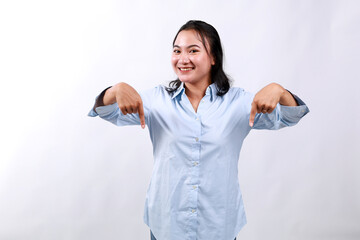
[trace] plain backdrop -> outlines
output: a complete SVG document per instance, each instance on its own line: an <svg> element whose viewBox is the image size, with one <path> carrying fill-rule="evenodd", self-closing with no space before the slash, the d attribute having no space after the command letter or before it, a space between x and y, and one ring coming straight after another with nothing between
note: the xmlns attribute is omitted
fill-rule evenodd
<svg viewBox="0 0 360 240"><path fill-rule="evenodd" d="M233 85L255 93L270 82L277 82L303 99L310 109L310 113L302 119L297 126L277 131L252 131L244 143L239 162L239 180L243 195L248 222L238 236L238 240L360 240L360 117L359 113L360 63L360 2L355 0L322 0L216 1L194 0L172 1L116 1L112 0L94 1L71 0L55 1L1 1L0 6L0 99L1 103L0 148L0 240L82 240L149 239L149 229L143 222L143 207L153 165L152 148L147 129L142 130L140 126L117 127L98 118L86 117L96 96L105 88L121 81L127 82L139 91L167 83L176 77L170 65L173 38L178 30L188 19L200 19L212 24L220 33L225 53L225 70L233 80Z"/></svg>

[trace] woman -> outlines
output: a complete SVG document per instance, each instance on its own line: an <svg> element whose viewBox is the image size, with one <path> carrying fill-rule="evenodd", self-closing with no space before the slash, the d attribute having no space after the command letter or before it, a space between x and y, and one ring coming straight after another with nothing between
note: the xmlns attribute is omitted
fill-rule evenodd
<svg viewBox="0 0 360 240"><path fill-rule="evenodd" d="M238 162L240 150L243 141L251 129L277 129L295 124L309 111L307 107L298 97L294 96L277 83L268 84L254 96L240 88L232 88L226 75L223 70L223 55L220 39L216 30L210 25L201 21L189 21L180 28L173 42L172 66L179 79L170 82L169 87L159 86L140 94L126 83L119 83L105 90L97 97L95 105L88 115L100 117L119 126L140 124L144 128L147 124L153 145L154 165L151 181L147 192L144 213L144 220L151 230L151 239L164 240L182 240L186 239L211 240L233 240L246 222L244 207L238 181Z"/></svg>

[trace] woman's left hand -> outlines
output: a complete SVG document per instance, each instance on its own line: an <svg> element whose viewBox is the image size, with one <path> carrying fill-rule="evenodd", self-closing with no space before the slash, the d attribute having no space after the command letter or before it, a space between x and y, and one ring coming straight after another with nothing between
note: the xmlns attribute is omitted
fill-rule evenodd
<svg viewBox="0 0 360 240"><path fill-rule="evenodd" d="M275 109L277 104L279 103L283 105L292 106L298 106L295 100L289 92L280 85L276 83L271 83L260 90L255 96L252 103L250 115L249 122L250 127L253 127L255 117L256 113L271 113Z"/></svg>

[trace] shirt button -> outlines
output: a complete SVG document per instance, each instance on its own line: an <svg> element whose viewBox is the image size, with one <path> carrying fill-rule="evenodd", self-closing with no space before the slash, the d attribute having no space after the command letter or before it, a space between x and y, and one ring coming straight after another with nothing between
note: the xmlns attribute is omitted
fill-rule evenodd
<svg viewBox="0 0 360 240"><path fill-rule="evenodd" d="M196 120L199 120L198 116L197 118L196 116Z"/></svg>
<svg viewBox="0 0 360 240"><path fill-rule="evenodd" d="M191 212L194 213L197 211L194 209L192 209Z"/></svg>
<svg viewBox="0 0 360 240"><path fill-rule="evenodd" d="M193 188L194 189L196 189L198 187L194 185Z"/></svg>
<svg viewBox="0 0 360 240"><path fill-rule="evenodd" d="M194 166L197 166L198 164L198 162L194 162Z"/></svg>
<svg viewBox="0 0 360 240"><path fill-rule="evenodd" d="M197 143L199 140L200 139L196 137L195 139Z"/></svg>

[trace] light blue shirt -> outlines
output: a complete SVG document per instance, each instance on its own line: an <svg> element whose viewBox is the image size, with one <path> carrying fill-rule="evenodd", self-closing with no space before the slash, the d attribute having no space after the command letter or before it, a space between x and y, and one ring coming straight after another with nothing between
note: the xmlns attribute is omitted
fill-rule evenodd
<svg viewBox="0 0 360 240"><path fill-rule="evenodd" d="M195 112L185 93L183 84L171 95L160 85L150 90L140 93L143 103L146 123L148 127L153 148L154 165L150 184L147 191L144 212L144 221L150 228L157 240L233 240L241 229L246 223L246 219L243 202L238 180L238 162L240 151L243 141L250 131L249 120L251 105L254 95L234 86L223 96L217 96L216 84L212 84L207 88L206 93ZM299 97L294 96L300 106L293 107L278 105L271 114L256 114L253 129L278 129L296 124L310 110ZM90 111L89 116L98 116L118 126L133 125L140 125L139 114L131 114L123 115L116 104L98 107Z"/></svg>

